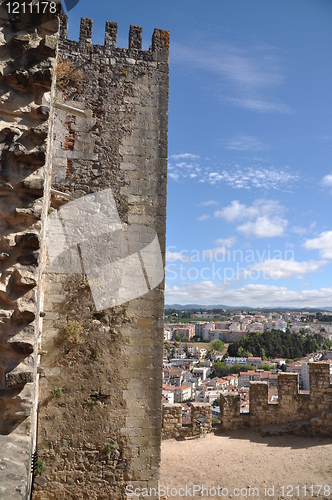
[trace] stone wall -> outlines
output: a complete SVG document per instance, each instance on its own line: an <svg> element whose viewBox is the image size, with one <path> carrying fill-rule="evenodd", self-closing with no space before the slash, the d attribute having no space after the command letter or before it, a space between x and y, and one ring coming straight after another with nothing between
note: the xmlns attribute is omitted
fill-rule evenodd
<svg viewBox="0 0 332 500"><path fill-rule="evenodd" d="M237 429L243 427L260 427L268 425L277 426L284 425L285 429L298 434L332 436L332 387L330 383L330 365L323 362L309 363L310 377L310 394L299 392L299 374L287 373L280 373L278 379L278 404L272 404L268 402L268 382L250 382L250 403L249 414L240 414L240 395L228 394L221 394L220 404L221 412L221 424L224 429Z"/></svg>
<svg viewBox="0 0 332 500"><path fill-rule="evenodd" d="M56 53L58 25L58 16L47 11L43 14L29 11L28 2L21 2L18 11L13 2L1 3L0 10L0 133L1 137L0 204L1 221L0 246L0 265L1 269L0 290L0 497L10 499L27 499L30 487L31 456L35 447L36 409L38 394L37 366L41 324L40 313L43 297L41 272L45 258L44 246L45 222L49 197L50 145L52 134L52 109L50 105Z"/></svg>
<svg viewBox="0 0 332 500"><path fill-rule="evenodd" d="M67 40L67 18L62 16L57 58L52 165L51 205L49 210L48 265L44 274L45 288L40 384L39 456L46 470L35 480L34 498L40 500L64 498L117 499L126 498L125 488L128 483L138 487L156 487L159 475L160 456L164 286L163 277L165 243L168 98L168 54L169 34L161 30L154 30L150 51L142 51L142 28L130 26L128 49L116 48L117 23L106 23L105 45L92 45L92 19L82 19L79 42ZM152 283L147 264L144 273L144 288L134 296L140 277L136 267L122 282L122 293L131 298L124 302L114 300L114 306L109 302L110 286L102 289L103 276L94 277L94 270L104 264L102 254L104 247L113 244L108 233L108 219L103 230L95 226L96 216L102 217L101 198L107 195L114 205L113 222L120 236L132 243L131 255L138 244L137 253L146 264L143 247L159 240L161 250L161 276ZM56 226L58 216L75 235L76 250L62 241L61 225ZM77 223L83 201L86 219ZM77 231L89 231L93 237L79 236ZM122 269L118 260L116 273ZM151 240L156 233L158 240Z"/></svg>
<svg viewBox="0 0 332 500"><path fill-rule="evenodd" d="M181 404L174 404L164 403L162 406L162 438L164 439L192 437L197 436L211 432L212 428L212 409L210 404L193 402L191 405L191 426L182 427L182 408ZM201 417L205 418L206 422L201 425L196 420Z"/></svg>

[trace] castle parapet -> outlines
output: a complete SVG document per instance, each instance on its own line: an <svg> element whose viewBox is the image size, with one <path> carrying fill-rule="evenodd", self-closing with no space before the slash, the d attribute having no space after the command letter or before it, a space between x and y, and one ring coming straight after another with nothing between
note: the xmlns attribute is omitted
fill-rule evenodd
<svg viewBox="0 0 332 500"><path fill-rule="evenodd" d="M68 16L62 13L60 23L60 44L67 44L72 49L94 51L94 48L98 48L99 51L111 51L112 55L120 57L127 56L135 59L139 59L164 62L168 62L169 46L169 42L170 36L168 31L155 29L152 36L151 46L147 52L142 50L142 26L130 25L128 47L127 49L117 48L117 37L118 23L106 21L104 46L92 44L93 24L93 20L89 18L82 18L80 26L79 40L78 42L67 39L68 29Z"/></svg>
<svg viewBox="0 0 332 500"><path fill-rule="evenodd" d="M268 425L287 425L292 432L303 434L310 433L315 435L332 436L332 387L330 383L330 364L323 362L309 363L310 383L310 394L299 391L299 375L292 373L280 373L278 377L278 404L268 403L268 384L264 382L250 382L250 409L249 414L240 414L240 398L234 398L234 394L222 394L220 399L221 421L223 429L235 429L248 426L253 427Z"/></svg>
<svg viewBox="0 0 332 500"><path fill-rule="evenodd" d="M191 405L191 426L183 426L182 419L182 406L178 403L173 404L165 403L162 406L162 435L163 439L178 438L182 438L192 436L198 436L212 431L212 409L210 403L201 403L193 402Z"/></svg>

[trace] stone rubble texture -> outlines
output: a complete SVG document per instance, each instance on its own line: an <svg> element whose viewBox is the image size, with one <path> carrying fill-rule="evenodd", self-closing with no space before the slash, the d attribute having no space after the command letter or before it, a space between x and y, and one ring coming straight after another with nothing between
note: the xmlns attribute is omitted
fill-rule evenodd
<svg viewBox="0 0 332 500"><path fill-rule="evenodd" d="M50 166L49 157L51 121L52 111L49 104L55 65L58 25L58 19L48 12L37 15L28 12L24 15L8 14L6 6L3 2L0 6L0 131L1 136L0 207L1 220L0 249L1 278L0 283L0 498L13 499L26 499L30 488L31 455L35 445L36 406L38 394L37 381L38 346L40 331L40 312L42 297L42 278L41 271L45 254L43 248L44 224L47 211L47 194L50 186L46 176Z"/></svg>
<svg viewBox="0 0 332 500"><path fill-rule="evenodd" d="M165 403L162 406L162 439L181 439L189 437L198 437L212 431L212 409L210 403L205 403L191 402L191 426L182 426L182 405L178 403L173 404ZM202 417L207 420L201 425L198 424L197 419Z"/></svg>
<svg viewBox="0 0 332 500"><path fill-rule="evenodd" d="M153 34L151 49L142 51L142 27L130 26L128 49L116 47L117 23L106 22L105 46L92 45L92 19L81 19L79 42L67 40L67 17L49 14L35 21L22 15L10 20L1 5L2 42L1 109L2 156L1 169L1 263L0 438L0 495L12 499L28 498L30 488L31 456L35 449L36 407L40 403L38 454L44 469L34 480L33 499L123 499L127 483L143 487L154 487L158 484L160 460L164 281L161 276L150 279L150 289L142 296L126 303L100 311L96 310L88 280L82 269L73 266L70 272L52 267L49 256L61 247L60 236L55 234L50 242L47 227L56 210L87 195L111 189L121 225L144 247L151 242L150 234L157 234L164 268L166 217L169 33L156 29ZM82 254L98 257L98 245L108 243L107 233L89 247L82 245ZM133 276L124 285L133 288ZM24 56L16 57L18 48Z"/></svg>

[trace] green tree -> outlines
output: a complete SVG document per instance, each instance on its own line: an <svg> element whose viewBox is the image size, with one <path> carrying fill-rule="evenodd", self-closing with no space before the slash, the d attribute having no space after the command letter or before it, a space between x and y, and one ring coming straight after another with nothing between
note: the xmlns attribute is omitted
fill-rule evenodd
<svg viewBox="0 0 332 500"><path fill-rule="evenodd" d="M241 346L240 346L237 351L237 356L242 357L244 352L244 348Z"/></svg>
<svg viewBox="0 0 332 500"><path fill-rule="evenodd" d="M300 358L323 347L325 340L323 336L319 334L311 335L300 335L294 334L287 328L286 332L278 330L267 331L262 333L250 332L247 336L242 338L241 341L230 344L228 348L228 354L231 356L236 356L240 347L244 349L244 355L250 355L271 358L280 357L292 359Z"/></svg>
<svg viewBox="0 0 332 500"><path fill-rule="evenodd" d="M218 339L215 339L209 343L209 349L211 350L215 350L221 352L223 352L222 351L224 347L224 342Z"/></svg>
<svg viewBox="0 0 332 500"><path fill-rule="evenodd" d="M181 335L179 334L175 334L174 338L175 338L176 341L180 341L181 339Z"/></svg>

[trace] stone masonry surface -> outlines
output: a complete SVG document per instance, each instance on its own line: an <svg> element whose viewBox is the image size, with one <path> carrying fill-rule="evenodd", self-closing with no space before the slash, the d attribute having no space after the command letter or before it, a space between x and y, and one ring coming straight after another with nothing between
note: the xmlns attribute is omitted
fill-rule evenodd
<svg viewBox="0 0 332 500"><path fill-rule="evenodd" d="M31 455L35 445L35 419L38 389L37 365L40 328L39 312L42 300L42 277L41 273L44 257L43 241L49 186L50 157L49 153L52 112L50 105L57 44L58 20L57 16L48 12L41 14L32 13L8 14L7 6L1 1L0 10L0 131L1 137L0 206L1 215L0 254L1 277L0 282L0 498L13 499L27 499L30 487Z"/></svg>
<svg viewBox="0 0 332 500"><path fill-rule="evenodd" d="M125 484L153 487L158 484L160 457L164 282L128 303L97 312L84 268L63 271L52 268L49 257L61 245L58 238L48 239L49 220L60 208L85 196L111 189L123 229L129 228L142 246L149 244L147 233L157 233L164 265L165 238L168 101L168 65L169 33L161 30L154 30L151 49L142 51L142 27L130 26L128 49L116 48L117 24L107 21L104 46L92 45L92 19L81 19L79 42L67 40L67 17L46 13L44 17L19 15L9 16L1 4L1 132L2 136L1 177L1 234L0 405L0 497L15 499L29 498L31 457L35 447L37 401L40 403L39 434L39 475L35 476L33 494L34 499L125 499ZM97 257L99 246L108 243L107 233L83 250ZM131 276L124 285L129 289L135 277Z"/></svg>
<svg viewBox="0 0 332 500"><path fill-rule="evenodd" d="M56 271L49 263L45 270L45 292L42 343L43 354L40 369L40 413L39 456L45 467L41 477L35 480L33 499L126 499L125 488L128 483L142 487L155 487L158 483L160 459L164 281L141 297L124 304L97 312L85 273L68 274ZM61 20L61 35L58 47L52 162L52 185L50 213L82 197L111 188L123 227L136 231L136 239L145 244L143 226L156 231L164 259L165 238L168 99L168 32L154 30L150 51L142 51L142 28L130 26L129 49L116 48L117 24L107 22L104 46L92 45L92 19L82 19L79 42L66 40L67 20L64 15ZM99 245L107 244L107 232L81 251L93 259L98 256ZM133 274L125 286L135 287Z"/></svg>
<svg viewBox="0 0 332 500"><path fill-rule="evenodd" d="M210 403L201 403L193 402L191 405L191 426L182 427L182 405L177 403L175 404L164 403L162 407L162 439L193 437L211 432L212 428L212 411ZM200 425L197 420L200 418L204 419Z"/></svg>

